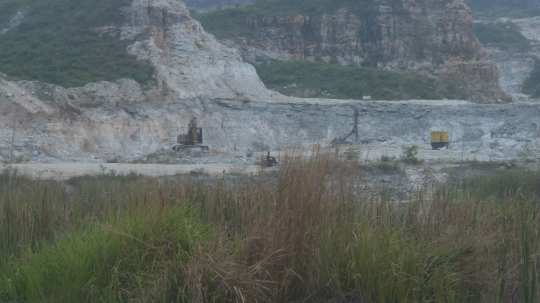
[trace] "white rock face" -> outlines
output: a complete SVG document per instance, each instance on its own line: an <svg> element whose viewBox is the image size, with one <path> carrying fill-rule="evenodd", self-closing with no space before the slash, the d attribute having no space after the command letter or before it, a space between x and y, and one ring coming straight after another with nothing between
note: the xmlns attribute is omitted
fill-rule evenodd
<svg viewBox="0 0 540 303"><path fill-rule="evenodd" d="M140 60L150 61L156 68L160 83L173 91L181 99L207 98L214 99L238 99L271 101L277 97L267 90L259 79L254 68L250 65L242 62L241 57L236 50L222 45L211 35L203 31L199 22L190 18L188 10L182 2L170 0L155 0L151 1L135 0L127 15L128 22L122 29L121 38L126 39L133 39L138 37L137 41L128 48L128 52L134 55Z"/></svg>

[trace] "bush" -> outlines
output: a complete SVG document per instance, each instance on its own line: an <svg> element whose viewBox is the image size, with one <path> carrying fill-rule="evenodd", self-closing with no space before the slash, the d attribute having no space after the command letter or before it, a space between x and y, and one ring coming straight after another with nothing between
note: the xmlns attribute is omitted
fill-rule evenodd
<svg viewBox="0 0 540 303"><path fill-rule="evenodd" d="M417 165L422 163L422 161L417 158L418 152L419 147L417 145L413 145L411 146L402 146L402 154L400 158L401 161L410 164Z"/></svg>
<svg viewBox="0 0 540 303"><path fill-rule="evenodd" d="M348 148L344 153L345 156L347 160L358 160L358 158L360 155L360 151L359 151L356 149L352 148Z"/></svg>

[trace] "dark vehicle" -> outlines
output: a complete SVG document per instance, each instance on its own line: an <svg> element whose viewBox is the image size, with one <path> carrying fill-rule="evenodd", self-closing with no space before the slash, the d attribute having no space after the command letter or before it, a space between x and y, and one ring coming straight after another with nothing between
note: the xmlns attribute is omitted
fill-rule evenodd
<svg viewBox="0 0 540 303"><path fill-rule="evenodd" d="M173 150L179 151L180 149L198 147L204 151L208 151L210 147L202 145L203 141L202 128L197 128L197 119L193 118L188 125L188 134L182 134L177 136L177 141L178 145L173 146Z"/></svg>
<svg viewBox="0 0 540 303"><path fill-rule="evenodd" d="M270 156L270 151L268 151L266 158L267 159L262 159L262 166L265 167L271 167L276 166L278 165L278 161L273 157Z"/></svg>

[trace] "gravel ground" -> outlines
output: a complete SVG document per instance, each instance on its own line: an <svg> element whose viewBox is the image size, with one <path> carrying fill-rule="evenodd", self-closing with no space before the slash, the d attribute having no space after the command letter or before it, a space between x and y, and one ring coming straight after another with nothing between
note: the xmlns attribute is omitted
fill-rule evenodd
<svg viewBox="0 0 540 303"><path fill-rule="evenodd" d="M40 178L66 179L75 176L90 174L109 173L114 170L117 174L127 174L134 171L141 174L152 176L161 176L181 174L207 174L211 175L226 174L255 174L261 169L257 163L264 153L254 153L253 157L242 157L232 154L228 155L224 154L217 155L209 154L199 158L186 157L178 159L168 159L170 164L156 164L102 163L36 163L12 164L21 173ZM398 160L402 152L401 146L407 145L403 142L390 145L344 145L337 148L333 147L321 149L322 152L334 153L337 151L341 154L351 148L358 151L360 161L366 163L377 163L382 156L394 157ZM461 161L462 152L460 146L455 146L450 149L432 150L429 144L419 146L418 158L424 160L425 165L436 166L454 165ZM485 155L475 154L468 150L464 150L463 155L464 161L488 161L489 157ZM285 152L272 151L272 157L283 158ZM286 151L292 153L302 152L308 155L314 152L310 150L300 151L296 150ZM491 160L508 161L512 159L500 158L495 158ZM3 166L8 169L8 164Z"/></svg>

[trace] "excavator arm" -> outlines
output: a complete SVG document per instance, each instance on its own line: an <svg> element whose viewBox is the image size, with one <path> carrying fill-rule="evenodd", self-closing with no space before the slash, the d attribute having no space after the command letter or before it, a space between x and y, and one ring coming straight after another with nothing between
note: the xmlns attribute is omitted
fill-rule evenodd
<svg viewBox="0 0 540 303"><path fill-rule="evenodd" d="M355 135L358 140L358 127L357 129L358 121L358 111L359 110L355 109L354 124L352 130L348 133L340 137L336 138L331 141L332 144L337 144L346 143L346 139L352 135L355 134Z"/></svg>
<svg viewBox="0 0 540 303"><path fill-rule="evenodd" d="M356 133L357 135L357 125L355 124L350 132L340 137L336 138L331 141L331 143L341 143L345 142L347 138Z"/></svg>

